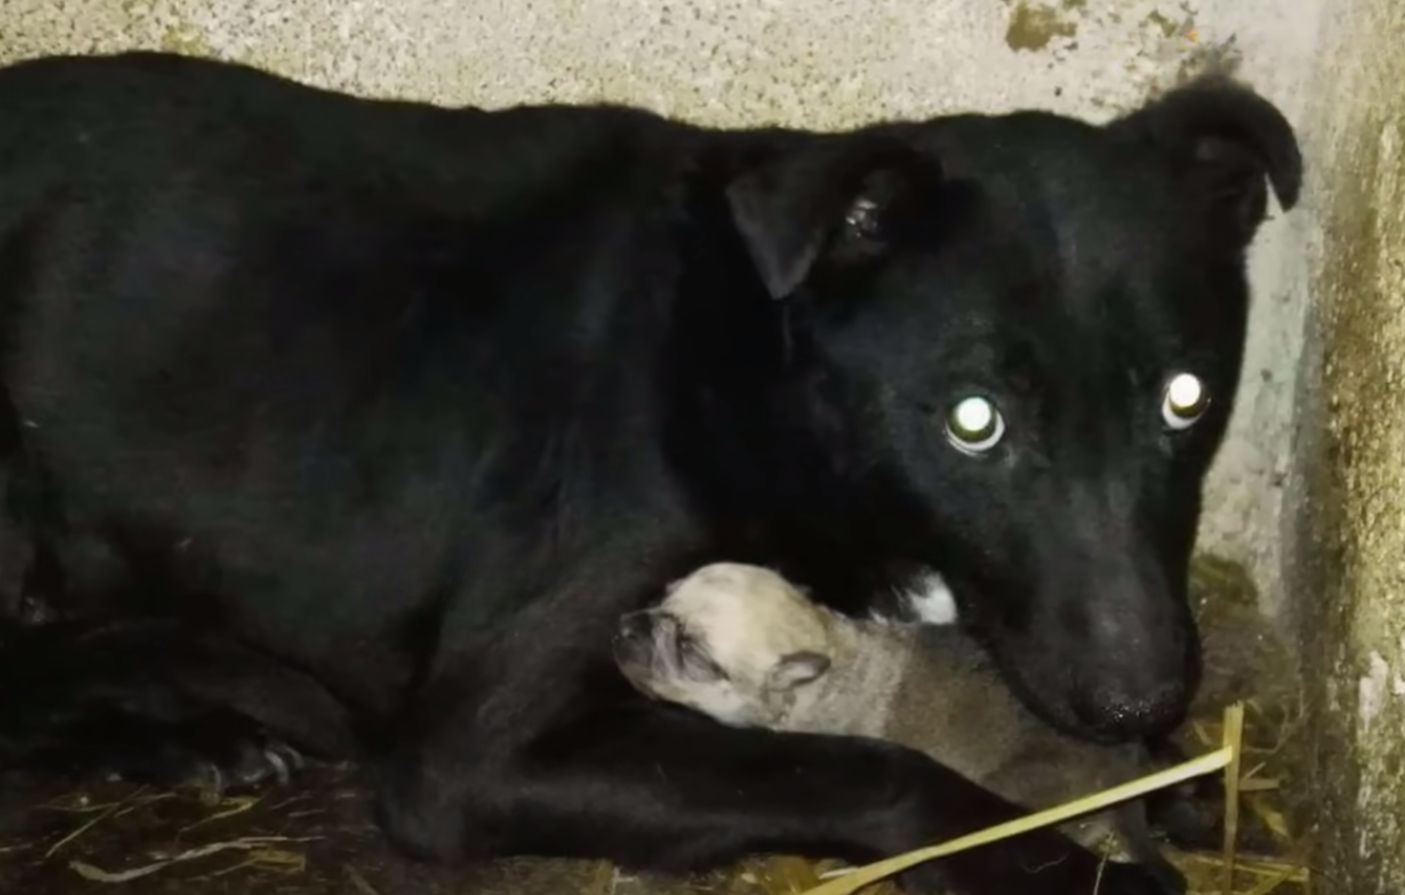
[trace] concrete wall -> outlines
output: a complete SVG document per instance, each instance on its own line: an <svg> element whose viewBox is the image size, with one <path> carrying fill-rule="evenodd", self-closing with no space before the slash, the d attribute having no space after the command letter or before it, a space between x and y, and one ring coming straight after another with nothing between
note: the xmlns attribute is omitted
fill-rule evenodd
<svg viewBox="0 0 1405 895"><path fill-rule="evenodd" d="M1405 52L1405 5L1396 0L1366 0L1344 5L1323 22L1320 78L1331 86L1317 93L1306 111L1310 155L1316 159L1315 204L1321 231L1310 247L1315 289L1301 387L1297 469L1289 495L1296 512L1289 517L1287 578L1296 597L1293 614L1300 630L1311 755L1306 769L1314 783L1317 854L1329 893L1372 895L1405 890L1405 536Z"/></svg>

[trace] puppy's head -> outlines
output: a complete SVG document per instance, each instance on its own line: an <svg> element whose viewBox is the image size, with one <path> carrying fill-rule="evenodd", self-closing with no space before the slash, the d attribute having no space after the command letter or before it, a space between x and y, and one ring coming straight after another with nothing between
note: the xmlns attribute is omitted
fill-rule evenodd
<svg viewBox="0 0 1405 895"><path fill-rule="evenodd" d="M674 585L658 607L625 614L614 639L615 660L628 680L647 696L684 705L731 725L775 727L781 725L798 689L826 673L830 663L826 614L783 578L764 568L735 564L714 564L700 569Z"/></svg>

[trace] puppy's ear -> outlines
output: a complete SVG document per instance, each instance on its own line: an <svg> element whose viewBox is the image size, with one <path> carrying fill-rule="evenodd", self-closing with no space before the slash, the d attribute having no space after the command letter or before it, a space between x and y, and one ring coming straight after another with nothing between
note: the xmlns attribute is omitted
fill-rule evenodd
<svg viewBox="0 0 1405 895"><path fill-rule="evenodd" d="M780 155L738 177L725 190L732 217L763 282L772 297L780 300L791 294L804 282L819 259L828 252L850 263L882 252L898 206L941 176L938 165L909 146L892 138L860 137L823 137L818 144Z"/></svg>
<svg viewBox="0 0 1405 895"><path fill-rule="evenodd" d="M813 681L826 673L831 664L829 658L822 654L810 651L802 651L786 654L767 672L767 687L780 691L788 690Z"/></svg>
<svg viewBox="0 0 1405 895"><path fill-rule="evenodd" d="M1282 207L1291 208L1299 197L1303 171L1299 147L1292 129L1277 107L1245 87L1221 77L1203 79L1173 91L1112 124L1111 128L1155 149L1169 160L1189 192L1201 202L1209 217L1206 224L1238 242L1240 247L1248 243L1265 216L1267 196L1265 178L1271 185Z"/></svg>

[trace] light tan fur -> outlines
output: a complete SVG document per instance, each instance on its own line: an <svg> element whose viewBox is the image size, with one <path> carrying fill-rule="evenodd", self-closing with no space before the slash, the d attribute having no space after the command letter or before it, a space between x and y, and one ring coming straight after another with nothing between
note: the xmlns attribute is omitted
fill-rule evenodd
<svg viewBox="0 0 1405 895"><path fill-rule="evenodd" d="M723 563L703 567L673 586L653 613L653 648L619 664L635 686L648 695L688 706L732 725L886 738L920 749L947 766L1012 800L1037 809L1133 778L1143 770L1141 750L1129 747L1101 747L1064 737L1028 712L1009 690L976 644L954 627L938 628L851 619L820 606L776 572L757 566ZM1103 815L1070 826L1067 831L1089 845L1106 840L1126 820L1146 826L1139 812L1135 817ZM684 636L722 671L722 675L691 673L668 655L675 637ZM1112 837L1116 857L1127 857L1144 849L1130 841L1142 833Z"/></svg>

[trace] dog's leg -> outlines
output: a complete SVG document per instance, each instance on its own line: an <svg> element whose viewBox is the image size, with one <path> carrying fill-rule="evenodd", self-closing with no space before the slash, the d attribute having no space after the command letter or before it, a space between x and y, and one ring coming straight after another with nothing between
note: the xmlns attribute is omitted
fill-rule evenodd
<svg viewBox="0 0 1405 895"><path fill-rule="evenodd" d="M1111 810L1107 816L1129 859L1136 862L1163 880L1163 886L1168 893L1185 893L1186 882L1179 872L1167 858L1153 834L1147 816L1147 807L1143 799L1120 805Z"/></svg>
<svg viewBox="0 0 1405 895"><path fill-rule="evenodd" d="M354 750L343 709L310 678L232 640L195 631L169 621L134 621L100 625L68 623L13 630L0 646L0 681L6 685L4 713L0 713L0 767L41 766L72 773L113 772L144 781L165 784L195 782L220 789L285 778L302 762L298 749L342 755Z"/></svg>
<svg viewBox="0 0 1405 895"><path fill-rule="evenodd" d="M878 741L731 728L693 714L639 699L576 713L531 739L498 743L490 725L463 739L465 716L483 725L492 702L479 702L461 716L440 701L437 737L407 745L388 769L381 819L400 844L431 858L533 854L608 858L627 866L671 870L707 867L759 852L795 853L867 861L956 836L1016 816L1017 808L914 751ZM966 853L923 869L908 882L916 891L935 892L950 884L972 895L1088 895L1099 872L1097 857L1054 832L1042 831ZM1155 879L1133 864L1103 867L1101 893L1163 893Z"/></svg>

